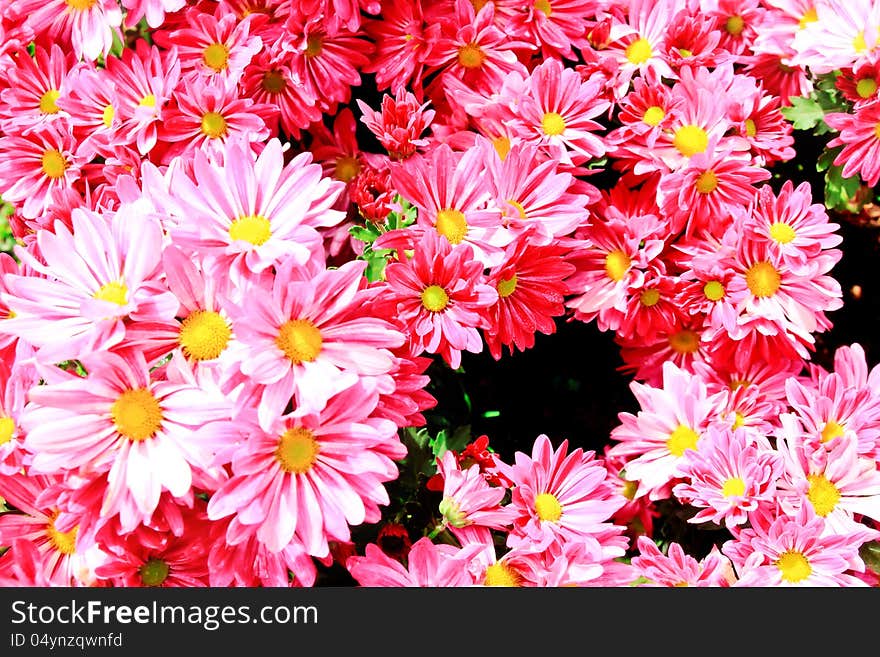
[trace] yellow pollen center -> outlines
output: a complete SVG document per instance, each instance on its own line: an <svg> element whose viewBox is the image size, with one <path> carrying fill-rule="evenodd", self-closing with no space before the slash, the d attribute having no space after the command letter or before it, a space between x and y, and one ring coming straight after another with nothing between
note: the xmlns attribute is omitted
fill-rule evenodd
<svg viewBox="0 0 880 657"><path fill-rule="evenodd" d="M286 321L280 328L275 343L278 347L294 365L314 361L322 350L323 340L320 330L309 320L300 319Z"/></svg>
<svg viewBox="0 0 880 657"><path fill-rule="evenodd" d="M862 53L867 50L867 46L864 35L864 31L859 32L853 40L853 48L856 53Z"/></svg>
<svg viewBox="0 0 880 657"><path fill-rule="evenodd" d="M100 300L111 302L122 307L128 303L127 297L128 289L124 282L120 281L113 281L103 285L93 294L93 298Z"/></svg>
<svg viewBox="0 0 880 657"><path fill-rule="evenodd" d="M438 211L436 219L436 229L439 234L447 238L450 243L454 245L461 243L466 235L468 227L464 213L457 210L448 208Z"/></svg>
<svg viewBox="0 0 880 657"><path fill-rule="evenodd" d="M735 416L734 421L731 428L734 430L745 425L746 417L739 411L735 411L734 416Z"/></svg>
<svg viewBox="0 0 880 657"><path fill-rule="evenodd" d="M807 559L801 552L790 550L781 555L775 564L780 571L782 579L791 583L795 583L803 580L810 576L812 569Z"/></svg>
<svg viewBox="0 0 880 657"><path fill-rule="evenodd" d="M625 51L625 56L628 61L636 66L649 60L652 56L652 50L650 42L644 38L639 38L628 45Z"/></svg>
<svg viewBox="0 0 880 657"><path fill-rule="evenodd" d="M874 132L875 138L880 139L880 122L878 122L874 127Z"/></svg>
<svg viewBox="0 0 880 657"><path fill-rule="evenodd" d="M511 146L510 138L506 136L500 136L492 139L493 145L501 160L503 161L509 153Z"/></svg>
<svg viewBox="0 0 880 657"><path fill-rule="evenodd" d="M623 485L622 494L626 499L630 500L634 499L638 489L638 481L633 481L625 480Z"/></svg>
<svg viewBox="0 0 880 657"><path fill-rule="evenodd" d="M182 321L178 339L185 355L189 358L198 361L215 359L225 350L231 337L231 329L229 324L218 312L205 310L197 310L192 312Z"/></svg>
<svg viewBox="0 0 880 657"><path fill-rule="evenodd" d="M421 295L422 304L425 309L431 312L441 312L447 307L449 300L448 294L440 285L430 285L424 289Z"/></svg>
<svg viewBox="0 0 880 657"><path fill-rule="evenodd" d="M65 0L66 4L73 10L81 11L88 10L96 4L97 0Z"/></svg>
<svg viewBox="0 0 880 657"><path fill-rule="evenodd" d="M500 297L506 298L513 294L517 286L517 277L515 273L511 278L500 280L497 285L497 290Z"/></svg>
<svg viewBox="0 0 880 657"><path fill-rule="evenodd" d="M347 183L357 176L360 171L360 162L356 157L348 156L344 156L337 159L335 166L334 175L337 179Z"/></svg>
<svg viewBox="0 0 880 657"><path fill-rule="evenodd" d="M713 170L707 170L698 176L695 186L697 192L704 194L708 194L716 190L718 186L718 179Z"/></svg>
<svg viewBox="0 0 880 657"><path fill-rule="evenodd" d="M878 86L876 80L873 78L863 78L858 81L856 85L856 92L861 98L866 99L874 96L877 91Z"/></svg>
<svg viewBox="0 0 880 657"><path fill-rule="evenodd" d="M793 241L796 236L796 232L789 224L782 222L776 222L769 228L769 234L772 239L778 243L783 244L787 244Z"/></svg>
<svg viewBox="0 0 880 657"><path fill-rule="evenodd" d="M54 89L50 89L44 93L41 97L39 105L40 111L46 114L56 114L60 109L56 103L57 100L60 96L60 92Z"/></svg>
<svg viewBox="0 0 880 657"><path fill-rule="evenodd" d="M269 220L260 215L246 215L238 218L231 222L229 229L229 234L230 240L235 241L241 240L256 246L260 246L270 239L272 234Z"/></svg>
<svg viewBox="0 0 880 657"><path fill-rule="evenodd" d="M807 477L810 485L807 496L814 508L817 515L824 517L832 512L841 498L841 494L835 485L831 482L822 474L812 474Z"/></svg>
<svg viewBox="0 0 880 657"><path fill-rule="evenodd" d="M214 112L208 112L202 117L201 126L202 133L211 138L218 138L226 135L227 131L227 123L225 119L220 113Z"/></svg>
<svg viewBox="0 0 880 657"><path fill-rule="evenodd" d="M699 348L699 337L695 331L685 329L669 335L668 339L670 346L676 353L683 354L690 354L696 352Z"/></svg>
<svg viewBox="0 0 880 657"><path fill-rule="evenodd" d="M107 128L111 128L115 115L115 110L111 103L105 107L102 113L102 121L103 125Z"/></svg>
<svg viewBox="0 0 880 657"><path fill-rule="evenodd" d="M490 0L470 0L472 5L474 8L475 12L479 12L488 2Z"/></svg>
<svg viewBox="0 0 880 657"><path fill-rule="evenodd" d="M707 282L704 286L703 291L706 298L712 301L717 301L723 298L725 294L725 289L723 285L720 281L714 280Z"/></svg>
<svg viewBox="0 0 880 657"><path fill-rule="evenodd" d="M631 264L631 260L629 256L621 250L617 249L607 254L605 258L605 270L608 277L615 281L621 281L629 269Z"/></svg>
<svg viewBox="0 0 880 657"><path fill-rule="evenodd" d="M656 289L649 289L643 291L640 296L640 302L643 306L650 307L656 305L659 301L661 296L659 291Z"/></svg>
<svg viewBox="0 0 880 657"><path fill-rule="evenodd" d="M206 47L203 53L203 61L205 65L217 72L223 71L228 68L229 51L226 45L215 42Z"/></svg>
<svg viewBox="0 0 880 657"><path fill-rule="evenodd" d="M58 552L65 555L75 554L76 542L78 531L78 526L67 532L60 532L55 527L54 516L48 524L46 530L46 534L53 548Z"/></svg>
<svg viewBox="0 0 880 657"><path fill-rule="evenodd" d="M815 7L811 7L811 8L807 10L801 18L799 22L799 29L803 29L811 23L818 21L818 16L817 11Z"/></svg>
<svg viewBox="0 0 880 657"><path fill-rule="evenodd" d="M521 576L504 563L497 562L487 567L484 580L484 586L499 587L521 587Z"/></svg>
<svg viewBox="0 0 880 657"><path fill-rule="evenodd" d="M163 560L154 558L147 561L139 568L139 572L142 583L146 587L154 587L161 586L167 578L170 572L170 566Z"/></svg>
<svg viewBox="0 0 880 657"><path fill-rule="evenodd" d="M124 437L134 441L141 441L151 437L160 429L163 418L162 410L158 401L149 389L145 388L125 390L111 406L111 417L119 433Z"/></svg>
<svg viewBox="0 0 880 657"><path fill-rule="evenodd" d="M323 49L323 38L319 35L310 35L307 39L307 45L305 53L306 57L314 57L320 55Z"/></svg>
<svg viewBox="0 0 880 657"><path fill-rule="evenodd" d="M485 59L485 55L481 48L474 43L469 43L459 48L458 59L461 66L467 69L474 69L482 66Z"/></svg>
<svg viewBox="0 0 880 657"><path fill-rule="evenodd" d="M650 126L657 126L665 117L665 112L661 106L651 106L646 109L643 115L642 120L644 123Z"/></svg>
<svg viewBox="0 0 880 657"><path fill-rule="evenodd" d="M534 4L535 9L542 12L545 16L549 18L552 13L552 8L550 2L547 0L536 0Z"/></svg>
<svg viewBox="0 0 880 657"><path fill-rule="evenodd" d="M693 429L680 423L670 435L666 443L669 450L672 455L677 457L681 457L687 449L691 449L696 450L699 436Z"/></svg>
<svg viewBox="0 0 880 657"><path fill-rule="evenodd" d="M11 441L16 429L15 421L9 417L0 417L0 446L1 446Z"/></svg>
<svg viewBox="0 0 880 657"><path fill-rule="evenodd" d="M678 151L686 157L690 157L697 153L704 153L708 145L708 135L700 126L690 124L682 126L676 130L673 140L673 144Z"/></svg>
<svg viewBox="0 0 880 657"><path fill-rule="evenodd" d="M731 477L725 481L722 487L722 493L723 497L741 496L745 493L746 488L745 483L740 477Z"/></svg>
<svg viewBox="0 0 880 657"><path fill-rule="evenodd" d="M52 179L57 179L63 177L67 166L67 162L61 152L56 149L49 149L43 153L41 162L42 170L46 176Z"/></svg>
<svg viewBox="0 0 880 657"><path fill-rule="evenodd" d="M745 129L747 137L754 137L757 133L757 127L755 121L750 118L745 120Z"/></svg>
<svg viewBox="0 0 880 657"><path fill-rule="evenodd" d="M752 266L746 273L746 280L747 286L754 296L764 298L772 296L779 290L781 283L781 277L779 273L769 261L759 261Z"/></svg>
<svg viewBox="0 0 880 657"><path fill-rule="evenodd" d="M542 128L545 134L549 136L556 136L562 134L566 128L566 124L562 116L555 112L549 112L544 114L542 121Z"/></svg>
<svg viewBox="0 0 880 657"><path fill-rule="evenodd" d="M514 207L517 211L519 218L523 220L527 219L526 211L524 207L521 203L517 201L512 199L508 199L507 202Z"/></svg>
<svg viewBox="0 0 880 657"><path fill-rule="evenodd" d="M825 425L821 432L821 442L826 443L836 438L844 435L845 431L845 427L834 420L829 420Z"/></svg>
<svg viewBox="0 0 880 657"><path fill-rule="evenodd" d="M276 457L281 467L285 472L293 474L302 474L310 470L315 463L319 452L319 445L312 432L304 428L290 428L280 438L276 453Z"/></svg>
<svg viewBox="0 0 880 657"><path fill-rule="evenodd" d="M561 518L562 512L562 507L557 498L551 493L544 492L536 496L534 503L536 513L541 521L556 522Z"/></svg>
<svg viewBox="0 0 880 657"><path fill-rule="evenodd" d="M152 93L143 97L139 104L140 106L145 107L151 107L151 108L156 106L156 98Z"/></svg>
<svg viewBox="0 0 880 657"><path fill-rule="evenodd" d="M271 94L277 94L282 92L287 84L282 73L276 69L272 71L268 71L263 75L262 86L265 91Z"/></svg>
<svg viewBox="0 0 880 657"><path fill-rule="evenodd" d="M684 48L678 48L678 51L681 56L687 58L687 57L691 57L694 53L692 51Z"/></svg>
<svg viewBox="0 0 880 657"><path fill-rule="evenodd" d="M745 22L742 16L735 15L728 18L725 23L725 30L732 36L737 36L741 35L745 27Z"/></svg>

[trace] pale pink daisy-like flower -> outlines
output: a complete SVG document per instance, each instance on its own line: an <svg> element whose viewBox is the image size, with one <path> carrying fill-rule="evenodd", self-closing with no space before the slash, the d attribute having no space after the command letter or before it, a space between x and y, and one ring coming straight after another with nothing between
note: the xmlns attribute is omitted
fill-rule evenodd
<svg viewBox="0 0 880 657"><path fill-rule="evenodd" d="M279 267L270 290L257 287L248 291L240 306L228 309L233 315L233 328L242 346L237 355L242 375L251 383L260 385L259 420L262 427L268 429L292 399L295 403L295 415L320 412L331 397L350 387L361 377L373 377L388 374L394 369L395 361L390 349L402 346L405 338L390 322L372 314L365 304L373 294L363 289L365 261L350 261L336 268L313 271L299 271L288 263Z"/></svg>
<svg viewBox="0 0 880 657"><path fill-rule="evenodd" d="M67 92L67 77L74 64L73 54L69 52L65 53L58 44L52 44L48 49L35 45L33 57L24 48L15 53L15 66L10 67L7 73L9 86L0 91L0 129L7 133L20 131L40 122L49 121L68 116L58 104L62 91Z"/></svg>
<svg viewBox="0 0 880 657"><path fill-rule="evenodd" d="M453 451L447 450L442 456L437 458L437 471L443 482L442 499L439 505L440 512L443 517L443 524L454 534L463 527L477 526L500 530L506 530L513 520L513 510L508 507L502 507L501 504L506 494L506 488L499 486L490 486L483 474L479 464L473 464L465 469L461 468Z"/></svg>
<svg viewBox="0 0 880 657"><path fill-rule="evenodd" d="M16 316L0 323L0 332L15 335L27 340L38 348L37 357L43 362L58 362L108 349L124 340L126 318L161 321L172 318L178 309L179 302L158 280L163 238L158 219L145 211L143 203L123 204L111 217L80 208L72 212L73 231L56 221L55 232L39 230L36 239L37 250L43 261L22 247L16 247L16 253L37 275L7 275L4 300Z"/></svg>
<svg viewBox="0 0 880 657"><path fill-rule="evenodd" d="M8 133L0 137L0 193L6 202L17 205L23 217L27 219L37 218L49 208L54 191L70 189L80 177L84 165L92 156L78 145L64 118L35 127L27 132Z"/></svg>
<svg viewBox="0 0 880 657"><path fill-rule="evenodd" d="M117 114L118 102L115 87L109 75L92 64L83 63L71 70L64 89L64 94L57 99L58 106L69 115L69 122L77 139L103 154L105 158L109 156L115 144L126 140L116 134L122 122Z"/></svg>
<svg viewBox="0 0 880 657"><path fill-rule="evenodd" d="M528 39L540 47L544 58L561 57L571 60L576 59L572 47L583 48L589 43L586 37L588 18L606 6L605 0L595 0L588 2L581 0L536 0L531 7L526 5L522 10L514 12L506 23L508 29L527 36ZM496 7L496 16L501 12Z"/></svg>
<svg viewBox="0 0 880 657"><path fill-rule="evenodd" d="M282 146L278 139L272 138L256 158L248 144L231 139L224 144L222 160L198 150L192 155L191 170L175 166L166 185L146 184L146 196L156 195L159 203L167 203L170 216L166 224L173 241L182 247L212 258L217 266L236 281L257 275L289 257L301 265L323 251L318 228L336 225L344 218L343 213L331 208L345 184L322 176L322 167L313 162L311 152L302 152L286 163Z"/></svg>
<svg viewBox="0 0 880 657"><path fill-rule="evenodd" d="M662 367L662 383L658 388L635 381L629 385L641 409L635 414L624 412L618 414L621 424L612 430L611 437L616 443L609 449L609 456L625 458L625 479L639 482L638 495L655 495L667 484L680 475L680 468L684 463L684 456L687 450L699 450L700 441L716 411L722 393L709 394L706 383L699 377L683 370L668 360Z"/></svg>
<svg viewBox="0 0 880 657"><path fill-rule="evenodd" d="M790 46L797 52L791 59L794 65L808 67L812 74L820 75L851 66L860 59L876 49L880 36L880 5L872 0L823 0L814 5L816 20L811 21L795 34Z"/></svg>
<svg viewBox="0 0 880 657"><path fill-rule="evenodd" d="M235 545L252 533L272 552L278 552L294 540L299 541L310 555L322 558L329 554L329 541L350 541L350 526L379 521L381 514L379 506L390 503L384 484L400 474L394 460L404 457L407 451L397 437L397 427L389 420L373 417L378 397L375 386L361 381L331 398L321 412L300 417L280 416L273 419L268 430L260 429L254 410L240 414L232 422L205 426L202 432L225 438L234 450L231 462L232 477L211 498L208 505L208 516L213 520L235 515L227 531L227 542Z"/></svg>
<svg viewBox="0 0 880 657"><path fill-rule="evenodd" d="M637 538L638 555L633 557L631 562L637 575L644 578L645 582L636 581L636 586L659 587L728 587L734 577L730 561L714 546L707 556L699 560L686 553L681 544L674 542L670 543L664 553L651 538L643 535Z"/></svg>
<svg viewBox="0 0 880 657"><path fill-rule="evenodd" d="M364 556L355 555L348 558L344 565L361 587L464 587L473 585L473 580L467 566L474 555L482 550L484 546L474 543L461 548L446 544L435 544L427 537L423 537L413 544L406 558L406 565L388 556L376 544L367 544Z"/></svg>
<svg viewBox="0 0 880 657"><path fill-rule="evenodd" d="M511 550L507 554L516 554L516 571L521 579L521 586L547 588L623 585L623 582L610 582L608 578L620 579L622 574L616 571L625 564L615 561L613 556L616 552L607 549L595 539L590 537L583 540L561 543L553 543L545 550L538 552Z"/></svg>
<svg viewBox="0 0 880 657"><path fill-rule="evenodd" d="M26 25L34 31L35 35L46 35L50 41L60 43L70 43L77 58L93 61L102 55L106 57L110 52L113 43L114 35L121 39L122 12L117 0L22 0L18 3L18 9L24 18Z"/></svg>
<svg viewBox="0 0 880 657"><path fill-rule="evenodd" d="M880 534L864 525L854 527L845 532L829 531L825 521L805 507L794 516L788 515L753 514L749 528L743 529L722 546L722 551L734 564L738 577L733 586L752 587L839 587L864 586L865 582L853 574L866 571L858 550L864 543L877 538Z"/></svg>
<svg viewBox="0 0 880 657"><path fill-rule="evenodd" d="M432 232L426 232L416 245L414 257L407 262L390 261L385 270L387 293L382 295L382 303L388 303L390 316L396 317L397 324L406 330L414 353L438 353L454 369L460 367L462 350L479 354L483 345L478 329L486 326L485 309L497 300L498 292L484 282L483 264L474 259L472 250L468 244L451 245L449 241Z"/></svg>
<svg viewBox="0 0 880 657"><path fill-rule="evenodd" d="M762 504L775 500L777 479L781 476L783 469L782 457L765 441L754 440L746 429L720 430L708 427L699 450L686 452L679 474L687 481L673 486L673 494L682 501L701 510L687 521L693 523L710 522L728 527L744 524L748 519L748 514Z"/></svg>
<svg viewBox="0 0 880 657"><path fill-rule="evenodd" d="M142 18L146 20L148 26L154 29L160 27L166 19L166 14L176 12L186 6L186 0L121 0L122 4L126 9L125 22L126 27L135 27Z"/></svg>
<svg viewBox="0 0 880 657"><path fill-rule="evenodd" d="M157 378L138 351L104 353L81 359L89 375L85 379L74 375L62 382L36 386L29 391L29 403L21 417L21 423L26 432L25 447L34 453L31 471L35 473L73 472L86 475L108 473L107 485L101 508L102 516L116 515L122 506L133 504L145 519L156 510L163 489L178 497L186 495L191 489L194 469L209 470L213 456L212 444L194 439L194 431L205 423L228 417L229 411L227 399L185 381L170 370L168 378Z"/></svg>
<svg viewBox="0 0 880 657"><path fill-rule="evenodd" d="M513 465L499 464L499 471L513 482L510 506L516 513L511 531L507 538L507 547L527 546L533 550L544 550L553 542L578 542L586 537L605 538L621 533L625 529L608 522L612 515L626 503L626 499L607 483L607 471L602 460L596 457L595 452L578 448L568 451L568 440L563 440L555 451L549 438L543 434L536 439L530 456L517 451Z"/></svg>
<svg viewBox="0 0 880 657"><path fill-rule="evenodd" d="M30 456L23 448L25 435L20 426L19 417L27 401L28 390L39 381L39 375L35 369L23 364L8 364L3 361L0 365L0 474L13 475L21 472Z"/></svg>
<svg viewBox="0 0 880 657"><path fill-rule="evenodd" d="M841 175L846 178L857 174L871 187L877 185L880 180L880 99L855 108L852 112L830 112L825 115L824 119L831 128L839 133L828 142L827 148L831 149L837 146L843 146L833 161L834 165L842 165Z"/></svg>

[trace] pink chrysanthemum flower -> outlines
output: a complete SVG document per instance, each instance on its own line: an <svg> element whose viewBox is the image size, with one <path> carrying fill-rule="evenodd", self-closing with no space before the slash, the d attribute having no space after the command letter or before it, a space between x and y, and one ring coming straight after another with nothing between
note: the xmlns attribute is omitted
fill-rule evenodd
<svg viewBox="0 0 880 657"><path fill-rule="evenodd" d="M880 99L863 105L850 112L828 112L823 119L831 128L839 133L829 141L826 147L832 149L837 146L843 146L833 161L834 165L842 165L841 176L848 177L858 174L871 187L877 185L880 180Z"/></svg>
<svg viewBox="0 0 880 657"><path fill-rule="evenodd" d="M540 48L544 59L561 57L570 60L577 59L572 48L584 48L588 43L586 36L588 19L606 6L605 2L601 0L586 2L582 0L539 0L515 12L506 23L507 29L520 34ZM496 15L502 12L496 8ZM499 6L503 3L493 3Z"/></svg>
<svg viewBox="0 0 880 657"><path fill-rule="evenodd" d="M442 499L438 508L443 518L443 524L455 535L460 528L476 526L506 531L513 519L513 510L509 507L502 507L501 504L507 492L504 487L490 486L483 475L479 464L474 464L464 469L458 464L455 454L451 451L446 451L443 456L437 458L437 471L443 482Z"/></svg>
<svg viewBox="0 0 880 657"><path fill-rule="evenodd" d="M776 494L776 480L781 476L783 467L781 455L764 442L753 440L746 429L719 430L709 427L706 432L699 450L686 452L679 474L688 481L673 486L673 494L682 501L702 510L687 520L693 523L710 522L728 527L744 524L748 519L749 512L755 510L760 504L772 502Z"/></svg>
<svg viewBox="0 0 880 657"><path fill-rule="evenodd" d="M426 536L413 543L404 565L399 561L388 556L375 544L367 544L364 556L351 556L344 565L361 587L464 587L473 585L473 580L468 570L468 565L476 553L482 550L484 546L474 543L461 548L445 544L435 544Z"/></svg>
<svg viewBox="0 0 880 657"><path fill-rule="evenodd" d="M796 53L792 58L793 64L808 67L812 75L820 75L851 66L861 58L876 49L880 36L880 6L872 0L823 0L814 6L816 18L796 33L791 44Z"/></svg>
<svg viewBox="0 0 880 657"><path fill-rule="evenodd" d="M26 404L28 390L39 381L39 375L35 369L23 364L8 364L3 361L0 365L0 474L13 475L21 472L30 456L23 447L25 435L20 425L20 415Z"/></svg>
<svg viewBox="0 0 880 657"><path fill-rule="evenodd" d="M628 299L616 332L616 339L623 341L636 341L649 342L661 335L667 335L681 323L681 310L676 304L677 289L681 284L677 277L667 276L653 266L647 269L644 277L640 284L631 286L627 291Z"/></svg>
<svg viewBox="0 0 880 657"><path fill-rule="evenodd" d="M468 244L451 245L449 241L432 232L426 232L417 244L412 260L405 262L393 261L388 264L385 271L387 294L383 295L383 301L389 304L389 312L406 331L415 354L425 351L440 354L453 369L460 367L462 350L479 354L483 345L478 329L486 326L485 309L497 300L498 292L484 282L483 264L473 258L473 251Z"/></svg>
<svg viewBox="0 0 880 657"><path fill-rule="evenodd" d="M58 43L70 43L77 58L93 61L102 55L106 57L110 52L114 37L121 38L120 26L122 21L122 12L117 0L20 0L17 4L26 25L34 31L35 35L45 35L50 41Z"/></svg>
<svg viewBox="0 0 880 657"><path fill-rule="evenodd" d="M69 115L69 122L77 139L108 157L112 151L115 144L126 140L116 134L121 122L117 113L118 101L114 84L108 74L91 64L81 64L71 71L64 89L65 94L57 99L58 106Z"/></svg>
<svg viewBox="0 0 880 657"><path fill-rule="evenodd" d="M74 64L72 52L65 53L58 44L52 44L48 50L40 46L35 46L33 57L24 48L15 53L15 66L10 67L7 73L9 86L0 92L0 129L9 134L22 130L40 122L66 117L66 113L58 104L63 89L67 93L67 77Z"/></svg>
<svg viewBox="0 0 880 657"><path fill-rule="evenodd" d="M139 203L122 205L110 218L82 208L73 211L73 231L56 221L55 232L43 229L37 233L36 245L43 262L32 252L16 246L16 253L37 275L7 275L5 301L16 316L1 323L0 332L19 336L38 347L37 355L41 362L54 363L108 349L124 340L126 318L160 321L172 318L180 305L158 280L163 236L158 220Z"/></svg>
<svg viewBox="0 0 880 657"><path fill-rule="evenodd" d="M148 26L154 29L160 27L167 19L166 15L176 12L186 6L186 0L121 0L122 4L126 9L125 22L126 27L135 27L142 18L146 20Z"/></svg>
<svg viewBox="0 0 880 657"><path fill-rule="evenodd" d="M344 218L343 212L331 209L344 184L322 176L322 167L312 162L311 152L302 152L286 163L281 142L273 137L256 158L247 144L231 140L224 145L223 157L212 159L200 150L192 156L191 172L181 167L174 168L167 189L147 184L146 194L162 199L170 192L168 229L174 242L184 248L214 259L217 267L236 281L258 274L289 257L301 265L323 251L317 228L333 226Z"/></svg>
<svg viewBox="0 0 880 657"><path fill-rule="evenodd" d="M302 543L308 554L321 558L329 554L328 541L350 541L350 526L379 521L381 515L379 506L390 503L384 484L400 474L394 460L402 458L407 452L396 436L397 426L388 420L372 417L378 398L375 387L362 380L331 398L321 412L300 417L282 416L273 418L268 431L261 430L254 411L239 414L231 423L208 425L203 432L225 438L234 449L231 463L232 477L212 496L208 506L209 517L213 520L235 515L227 531L227 541L235 545L252 533L272 552L278 552L294 540Z"/></svg>
<svg viewBox="0 0 880 657"><path fill-rule="evenodd" d="M687 450L698 450L701 439L715 413L722 393L710 394L705 383L700 377L684 371L668 360L662 367L662 383L658 388L634 381L629 385L641 409L635 414L624 412L618 414L621 424L612 430L611 437L616 443L609 449L609 456L627 459L624 468L627 480L639 482L638 495L650 495L652 500L665 486L678 476Z"/></svg>
<svg viewBox="0 0 880 657"><path fill-rule="evenodd" d="M375 111L359 98L356 102L362 113L361 120L377 138L392 159L399 160L405 159L415 154L417 149L426 147L429 143L428 139L421 138L422 133L429 127L436 113L433 109L427 109L431 102L419 103L415 96L404 88L400 88L393 97L387 94L383 96L380 112Z"/></svg>
<svg viewBox="0 0 880 657"><path fill-rule="evenodd" d="M682 546L675 542L669 544L665 554L660 549L655 542L646 536L639 536L637 540L638 555L633 557L631 562L637 575L648 581L636 582L636 586L661 587L728 587L734 577L729 560L714 546L707 556L700 561L686 553Z"/></svg>
<svg viewBox="0 0 880 657"><path fill-rule="evenodd" d="M813 79L804 67L790 65L790 56L794 52L787 50L782 53L759 53L752 56L740 56L744 73L760 81L767 92L779 98L779 103L781 107L791 106L791 96L801 96L808 97L814 89Z"/></svg>
<svg viewBox="0 0 880 657"><path fill-rule="evenodd" d="M626 503L626 499L606 483L607 471L601 459L597 459L594 452L577 448L569 452L567 439L563 441L555 451L548 437L543 434L536 439L530 456L518 451L513 465L499 464L499 470L513 482L510 506L516 511L513 527L507 538L508 547L528 546L532 550L544 550L553 542L577 542L590 537L613 541L612 537L625 529L607 521Z"/></svg>
<svg viewBox="0 0 880 657"><path fill-rule="evenodd" d="M846 532L829 532L825 521L805 508L793 516L781 514L774 517L764 514L753 514L749 528L741 530L734 539L726 542L721 551L733 561L738 577L733 586L754 587L839 587L864 586L865 582L854 575L865 571L865 565L858 551L863 544L880 536L878 532L862 525Z"/></svg>
<svg viewBox="0 0 880 657"><path fill-rule="evenodd" d="M156 510L161 492L166 489L176 497L186 495L192 486L194 469L210 469L214 450L209 442L194 440L194 431L204 423L228 417L229 409L225 398L186 381L184 377L168 369L168 378L158 378L151 370L139 351L109 352L82 359L88 377L69 376L66 381L33 387L29 393L29 403L20 419L26 432L25 447L34 453L31 471L35 473L71 472L86 475L108 473L107 486L101 509L102 516L116 515L124 507L134 506L147 519Z"/></svg>
<svg viewBox="0 0 880 657"><path fill-rule="evenodd" d="M278 268L271 290L253 287L238 306L229 308L233 315L233 327L242 346L237 355L241 372L248 382L260 385L259 422L266 430L274 424L292 398L296 415L320 412L331 397L350 387L360 377L385 375L393 370L394 360L390 349L403 345L404 336L387 321L371 314L364 305L371 297L371 293L363 289L365 261L350 261L337 268L312 271L299 270L288 263Z"/></svg>

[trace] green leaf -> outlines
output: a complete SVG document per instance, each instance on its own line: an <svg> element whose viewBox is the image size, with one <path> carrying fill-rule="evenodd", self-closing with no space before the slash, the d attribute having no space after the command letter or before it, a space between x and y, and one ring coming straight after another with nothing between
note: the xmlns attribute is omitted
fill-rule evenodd
<svg viewBox="0 0 880 657"><path fill-rule="evenodd" d="M794 96L790 98L792 105L780 109L785 118L790 121L796 130L809 130L815 128L823 120L825 112L818 102L812 98L798 96Z"/></svg>
<svg viewBox="0 0 880 657"><path fill-rule="evenodd" d="M871 541L862 545L859 550L859 554L867 567L869 569L875 573L880 574L880 541Z"/></svg>
<svg viewBox="0 0 880 657"><path fill-rule="evenodd" d="M840 211L857 212L858 208L853 205L861 186L861 180L858 175L846 178L842 176L842 166L833 165L827 171L825 177L825 204L826 208Z"/></svg>
<svg viewBox="0 0 880 657"><path fill-rule="evenodd" d="M833 162L841 151L843 146L837 146L837 147L824 149L817 161L816 168L818 172L824 171L833 165Z"/></svg>

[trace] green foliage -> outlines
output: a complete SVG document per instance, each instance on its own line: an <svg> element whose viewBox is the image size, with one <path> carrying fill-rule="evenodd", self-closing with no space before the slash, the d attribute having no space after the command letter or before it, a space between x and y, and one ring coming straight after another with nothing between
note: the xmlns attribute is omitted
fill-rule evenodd
<svg viewBox="0 0 880 657"><path fill-rule="evenodd" d="M877 574L880 575L880 541L875 540L862 544L859 551L859 555L865 563L868 569Z"/></svg>
<svg viewBox="0 0 880 657"><path fill-rule="evenodd" d="M846 212L859 212L865 196L861 192L863 186L859 175L843 178L842 173L842 166L832 165L828 169L825 175L825 205L827 209Z"/></svg>
<svg viewBox="0 0 880 657"><path fill-rule="evenodd" d="M8 221L8 217L14 212L14 208L11 204L5 203L0 198L0 251L11 254L16 243L15 239Z"/></svg>
<svg viewBox="0 0 880 657"><path fill-rule="evenodd" d="M354 238L364 243L363 254L358 258L367 262L365 275L370 282L381 280L384 276L384 270L389 258L392 254L392 249L381 248L374 249L373 244L379 236L389 231L404 228L414 223L417 216L417 209L398 195L394 201L402 208L400 212L390 211L383 224L378 224L365 219L364 224L351 227L349 231Z"/></svg>
<svg viewBox="0 0 880 657"><path fill-rule="evenodd" d="M820 77L809 97L795 96L790 98L791 106L780 108L783 115L793 126L797 130L812 130L814 135L819 136L833 131L824 121L825 114L829 112L846 112L850 110L850 105L840 93L835 84L837 73L832 73Z"/></svg>

